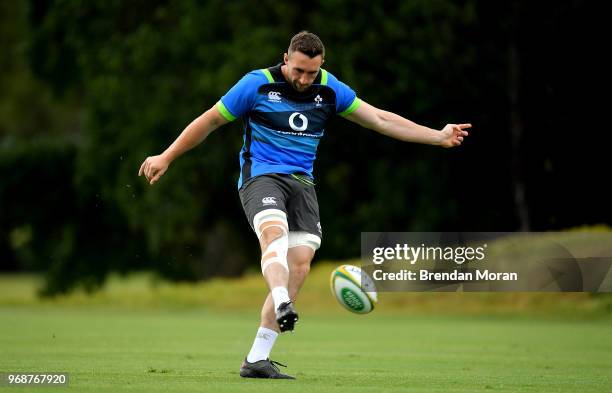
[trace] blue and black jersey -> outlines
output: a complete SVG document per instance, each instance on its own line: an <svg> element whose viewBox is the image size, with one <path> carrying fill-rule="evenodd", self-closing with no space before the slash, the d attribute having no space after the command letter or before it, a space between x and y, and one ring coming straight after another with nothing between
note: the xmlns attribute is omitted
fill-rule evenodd
<svg viewBox="0 0 612 393"><path fill-rule="evenodd" d="M232 121L240 117L244 123L244 143L240 153L241 174L238 183L238 189L250 178L264 174L275 173L303 175L313 179L313 166L319 141L324 133L327 122L331 116L337 114L345 116L356 110L360 102L353 90L330 73L321 68L312 86L304 92L297 92L284 78L281 71L281 64L270 68L249 72L224 95L217 104L217 108L225 119Z"/></svg>

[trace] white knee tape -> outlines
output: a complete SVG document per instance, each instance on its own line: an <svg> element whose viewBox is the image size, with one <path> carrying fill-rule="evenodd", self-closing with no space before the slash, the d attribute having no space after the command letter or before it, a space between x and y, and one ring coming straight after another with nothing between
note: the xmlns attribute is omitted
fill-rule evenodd
<svg viewBox="0 0 612 393"><path fill-rule="evenodd" d="M254 217L253 222L253 226L257 235L258 239L261 238L261 231L260 227L267 222L283 222L285 234L288 232L288 225L286 213L284 211L277 209L267 209L257 213ZM277 226L281 225L274 225Z"/></svg>
<svg viewBox="0 0 612 393"><path fill-rule="evenodd" d="M288 238L288 248L291 248L299 246L305 246L309 247L315 251L320 247L321 243L321 238L313 234L307 232L297 231L290 231Z"/></svg>
<svg viewBox="0 0 612 393"><path fill-rule="evenodd" d="M285 268L288 272L289 270L287 259L288 241L288 237L286 231L282 236L276 239L270 243L262 255L262 275L268 266L273 263L278 263ZM269 253L275 253L276 255L264 260Z"/></svg>
<svg viewBox="0 0 612 393"><path fill-rule="evenodd" d="M286 213L278 209L267 209L256 214L253 220L253 226L259 239L261 239L262 233L265 229L273 227L280 228L282 232L281 236L269 243L269 244L262 254L262 273L264 273L267 267L273 263L278 263L288 271L287 253L288 247L288 225ZM276 254L272 256L268 255Z"/></svg>

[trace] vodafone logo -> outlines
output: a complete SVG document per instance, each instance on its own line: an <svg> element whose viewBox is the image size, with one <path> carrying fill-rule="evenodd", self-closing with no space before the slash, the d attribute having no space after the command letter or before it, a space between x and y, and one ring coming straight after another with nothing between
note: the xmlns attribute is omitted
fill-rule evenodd
<svg viewBox="0 0 612 393"><path fill-rule="evenodd" d="M308 119L302 114L298 112L294 112L289 118L289 126L295 131L303 131L307 129L308 123ZM295 117L299 117L301 123L300 127L295 124Z"/></svg>

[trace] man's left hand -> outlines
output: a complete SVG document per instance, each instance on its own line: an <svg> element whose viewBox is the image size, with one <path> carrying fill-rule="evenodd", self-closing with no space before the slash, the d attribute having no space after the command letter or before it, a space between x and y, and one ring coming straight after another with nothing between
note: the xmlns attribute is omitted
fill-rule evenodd
<svg viewBox="0 0 612 393"><path fill-rule="evenodd" d="M469 135L469 134L466 130L473 126L470 124L447 124L441 131L442 134L440 146L447 148L458 146L461 145L465 137Z"/></svg>

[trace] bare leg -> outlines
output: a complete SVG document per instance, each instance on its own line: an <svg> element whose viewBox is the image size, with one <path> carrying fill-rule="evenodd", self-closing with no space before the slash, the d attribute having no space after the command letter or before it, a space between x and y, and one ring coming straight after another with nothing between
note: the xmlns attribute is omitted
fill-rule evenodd
<svg viewBox="0 0 612 393"><path fill-rule="evenodd" d="M283 229L275 226L271 226L263 230L260 239L260 244L262 255L261 263L263 269L263 265L269 260L279 257L277 251L269 251L268 248L271 243L282 237L284 233ZM264 277L270 290L276 287L288 287L289 274L284 266L278 263L270 263L263 272ZM270 223L263 223L262 225L270 225ZM280 221L279 224L283 224Z"/></svg>

